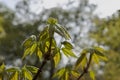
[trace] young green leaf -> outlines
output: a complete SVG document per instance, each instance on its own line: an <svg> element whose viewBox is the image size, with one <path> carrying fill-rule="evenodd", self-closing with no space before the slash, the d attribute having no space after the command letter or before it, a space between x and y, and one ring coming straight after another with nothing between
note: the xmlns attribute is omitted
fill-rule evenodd
<svg viewBox="0 0 120 80"><path fill-rule="evenodd" d="M37 36L33 35L31 36L24 41L22 45L27 48L28 47L30 47L32 45L33 41L37 40L36 39L36 37Z"/></svg>
<svg viewBox="0 0 120 80"><path fill-rule="evenodd" d="M68 57L70 56L76 58L77 56L72 52L73 51L66 48L62 48L63 53Z"/></svg>
<svg viewBox="0 0 120 80"><path fill-rule="evenodd" d="M64 80L69 80L69 75L68 71L65 71L64 76Z"/></svg>
<svg viewBox="0 0 120 80"><path fill-rule="evenodd" d="M2 73L5 69L5 64L3 63L0 67L0 73Z"/></svg>
<svg viewBox="0 0 120 80"><path fill-rule="evenodd" d="M31 46L30 51L30 55L34 53L37 47L37 42L36 42Z"/></svg>
<svg viewBox="0 0 120 80"><path fill-rule="evenodd" d="M22 68L22 72L23 74L25 79L32 80L32 73L28 70L27 70L25 66Z"/></svg>
<svg viewBox="0 0 120 80"><path fill-rule="evenodd" d="M66 47L64 48L72 49L73 49L73 48L72 44L66 41L62 42L62 44Z"/></svg>
<svg viewBox="0 0 120 80"><path fill-rule="evenodd" d="M58 24L56 24L56 28L55 32L57 33L66 39L70 39L71 38L69 34L64 27L63 27Z"/></svg>
<svg viewBox="0 0 120 80"><path fill-rule="evenodd" d="M90 71L89 73L92 80L95 80L95 75L93 71Z"/></svg>
<svg viewBox="0 0 120 80"><path fill-rule="evenodd" d="M37 47L37 55L39 58L40 60L42 57L42 53L39 47Z"/></svg>
<svg viewBox="0 0 120 80"><path fill-rule="evenodd" d="M26 66L26 69L33 73L37 73L38 69L37 67L33 66Z"/></svg>
<svg viewBox="0 0 120 80"><path fill-rule="evenodd" d="M15 71L11 76L10 80L19 80L19 72L17 71Z"/></svg>
<svg viewBox="0 0 120 80"><path fill-rule="evenodd" d="M92 60L97 64L99 64L99 59L98 54L97 56L94 52L92 55Z"/></svg>
<svg viewBox="0 0 120 80"><path fill-rule="evenodd" d="M101 59L105 61L107 61L108 60L104 54L99 51L95 50L95 54Z"/></svg>
<svg viewBox="0 0 120 80"><path fill-rule="evenodd" d="M76 71L72 70L71 73L75 78L77 78L81 75Z"/></svg>
<svg viewBox="0 0 120 80"><path fill-rule="evenodd" d="M77 70L80 66L80 64L83 68L85 65L86 63L87 65L87 61L86 54L81 54L81 55L76 62L75 67Z"/></svg>
<svg viewBox="0 0 120 80"><path fill-rule="evenodd" d="M61 57L60 53L58 53L60 52L56 53L54 57L54 61L55 67L59 64Z"/></svg>
<svg viewBox="0 0 120 80"><path fill-rule="evenodd" d="M20 70L20 69L16 67L14 67L6 69L7 72L19 72Z"/></svg>
<svg viewBox="0 0 120 80"><path fill-rule="evenodd" d="M53 78L56 77L60 78L64 75L65 71L65 68L62 68L58 70L53 76Z"/></svg>
<svg viewBox="0 0 120 80"><path fill-rule="evenodd" d="M30 49L32 48L29 48L25 49L22 59L24 59L29 53L30 55Z"/></svg>
<svg viewBox="0 0 120 80"><path fill-rule="evenodd" d="M50 17L49 19L48 17L47 23L53 25L57 23L57 19Z"/></svg>

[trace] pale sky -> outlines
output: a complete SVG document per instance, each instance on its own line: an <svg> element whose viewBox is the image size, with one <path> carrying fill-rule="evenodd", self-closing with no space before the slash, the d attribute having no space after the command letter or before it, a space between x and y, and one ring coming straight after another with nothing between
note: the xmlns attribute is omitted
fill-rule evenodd
<svg viewBox="0 0 120 80"><path fill-rule="evenodd" d="M90 0L90 3L93 3L97 5L97 8L94 13L99 15L99 16L103 18L111 15L117 11L115 10L119 10L120 8L120 0ZM51 8L57 6L58 4L61 5L67 3L68 0L44 0L44 5L45 3L46 8ZM18 0L0 0L1 1L8 5L9 7L14 8L14 6ZM73 1L75 0L70 0Z"/></svg>

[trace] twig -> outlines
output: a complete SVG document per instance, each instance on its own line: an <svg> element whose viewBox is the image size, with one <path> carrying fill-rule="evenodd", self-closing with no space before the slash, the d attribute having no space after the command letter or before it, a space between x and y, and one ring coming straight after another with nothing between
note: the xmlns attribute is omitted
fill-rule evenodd
<svg viewBox="0 0 120 80"><path fill-rule="evenodd" d="M78 78L77 80L80 80L85 73L87 73L90 66L90 65L92 58L92 54L90 54L89 60L86 67L85 67L83 72L82 73Z"/></svg>

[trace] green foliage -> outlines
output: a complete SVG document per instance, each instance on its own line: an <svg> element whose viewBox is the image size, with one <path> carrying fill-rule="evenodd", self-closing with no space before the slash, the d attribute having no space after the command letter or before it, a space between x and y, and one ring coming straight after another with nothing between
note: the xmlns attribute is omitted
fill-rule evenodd
<svg viewBox="0 0 120 80"><path fill-rule="evenodd" d="M8 78L11 80L19 80L23 79L28 80L36 80L36 79L41 71L42 72L43 67L44 67L47 62L53 60L54 62L54 67L56 68L61 60L62 59L61 56L63 54L66 56L71 58L72 57L77 59L77 60L74 66L75 66L75 68L68 66L68 65L60 69L56 72L54 73L53 78L56 77L61 80L79 79L86 73L88 72L90 73L90 77L94 80L95 80L95 78L94 73L88 70L91 64L89 63L93 62L98 63L100 62L99 59L103 60L107 60L107 59L104 55L105 50L99 47L97 47L89 48L85 49L81 52L79 57L77 57L73 51L72 52L73 46L70 42L66 41L71 38L69 34L65 28L59 24L58 24L56 19L52 18L49 18L47 22L47 26L40 32L39 36L37 36L33 35L29 37L24 41L22 45L24 48L24 53L22 58L24 59L25 58L28 56L34 55L39 58L41 62L41 67L40 65L39 69L33 66L29 66L25 65L21 68L16 68L14 67L6 69L3 63L0 68L0 72L3 73L5 71L7 71L7 73L10 77ZM61 43L59 47L57 43L56 44L56 39L54 38L54 34L57 33L62 37L66 39L65 40L60 42ZM80 70L81 68L83 72L78 71ZM34 77L33 78L33 73L36 76ZM88 56L90 57L87 57Z"/></svg>
<svg viewBox="0 0 120 80"><path fill-rule="evenodd" d="M115 13L110 17L106 19L101 19L97 18L94 20L95 22L96 27L94 29L90 34L91 37L96 40L96 42L100 45L106 46L108 50L107 53L108 53L109 61L107 61L107 64L103 67L105 67L104 70L104 74L103 78L106 80L119 80L120 78L120 76L118 75L120 72L120 67L119 69L120 63L119 65L120 61L120 56L119 56L120 51L119 47L120 49L120 36L119 38L120 32L120 28L119 30L120 26L119 27L120 23L120 12L118 11L119 12ZM101 59L107 60L108 59L101 57L103 56L98 56L102 58ZM101 55L100 53L99 55Z"/></svg>

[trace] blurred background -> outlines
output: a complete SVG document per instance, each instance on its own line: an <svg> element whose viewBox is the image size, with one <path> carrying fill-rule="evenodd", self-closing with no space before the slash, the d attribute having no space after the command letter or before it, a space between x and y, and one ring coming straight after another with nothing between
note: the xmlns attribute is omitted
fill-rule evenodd
<svg viewBox="0 0 120 80"><path fill-rule="evenodd" d="M100 46L104 48L107 52L106 54L109 60L106 62L101 62L99 66L95 65L94 64L93 68L96 74L96 80L120 80L120 50L120 16L120 1L118 0L66 0L17 0L0 0L0 64L5 63L8 67L13 66L18 66L20 67L24 65L24 64L38 66L40 65L39 60L35 58L37 57L32 56L32 61L30 56L23 60L21 58L23 54L23 48L21 45L24 40L28 37L32 35L38 35L41 31L45 27L46 21L49 17L53 17L57 19L58 19L59 23L65 26L72 38L71 42L75 45L74 51L78 54L79 54L81 50L87 47L96 46ZM43 72L42 80L49 80L50 75L50 71L54 71L52 67L51 69L52 66L46 66ZM72 66L73 61L68 60L65 58L63 59L66 59L66 64L62 60L60 66L64 66L65 65L69 62ZM91 79L87 78L85 79L89 80ZM50 65L49 63L46 65Z"/></svg>

